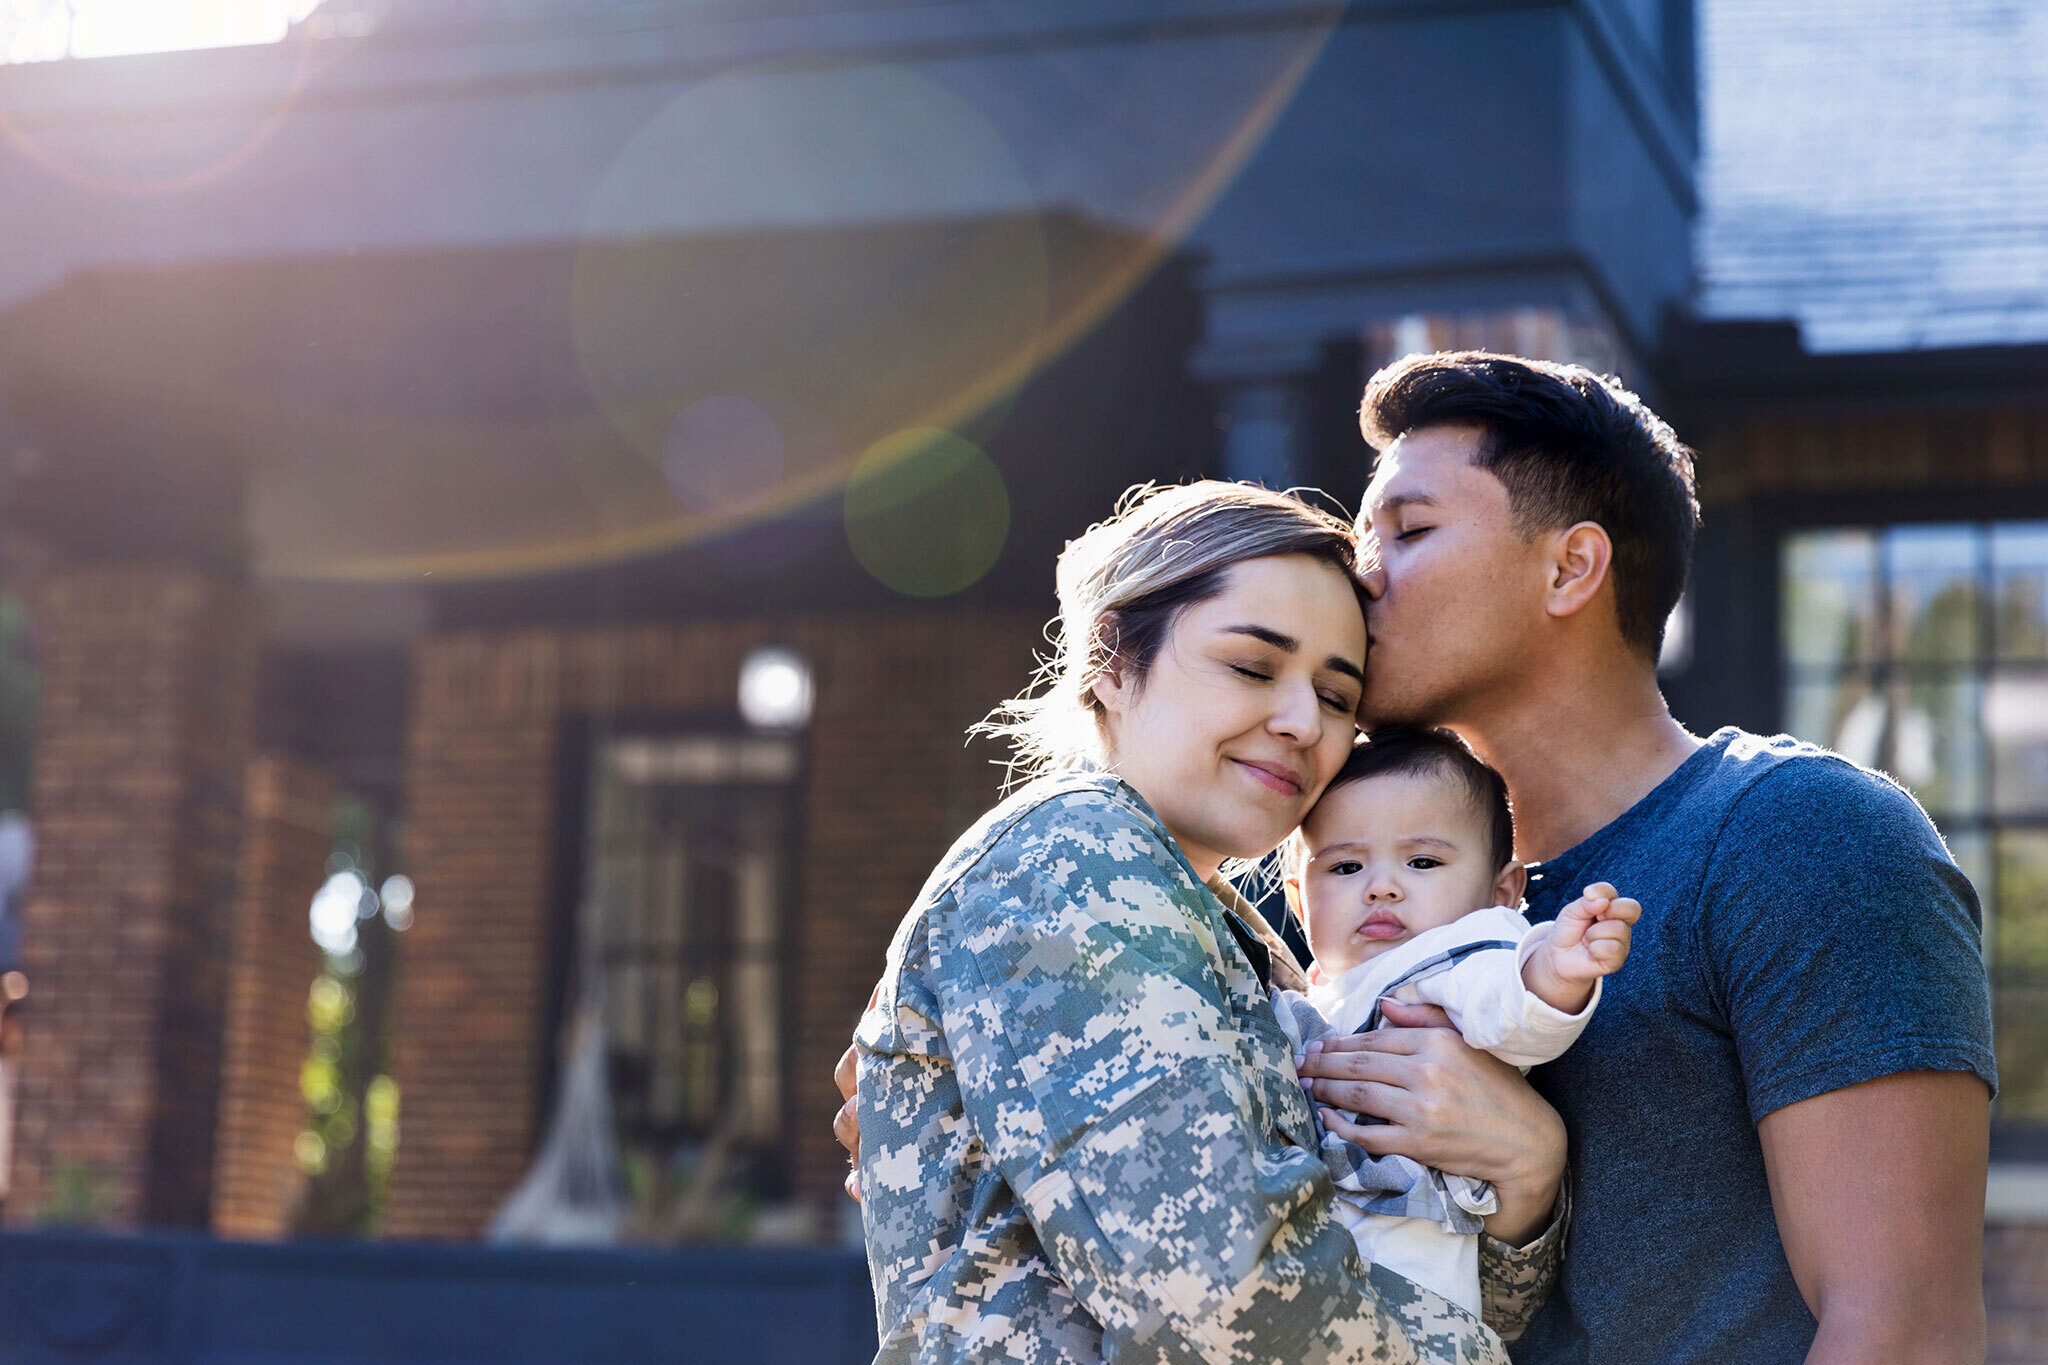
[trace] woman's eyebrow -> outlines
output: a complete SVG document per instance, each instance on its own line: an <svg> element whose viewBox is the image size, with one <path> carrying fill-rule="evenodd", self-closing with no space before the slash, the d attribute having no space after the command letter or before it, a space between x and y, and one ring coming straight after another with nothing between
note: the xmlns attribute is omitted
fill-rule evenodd
<svg viewBox="0 0 2048 1365"><path fill-rule="evenodd" d="M1293 637L1254 623L1222 627L1222 633L1246 635L1289 654L1299 653L1300 642ZM1331 655L1325 662L1325 667L1348 676L1361 683L1363 679L1362 669L1340 656Z"/></svg>

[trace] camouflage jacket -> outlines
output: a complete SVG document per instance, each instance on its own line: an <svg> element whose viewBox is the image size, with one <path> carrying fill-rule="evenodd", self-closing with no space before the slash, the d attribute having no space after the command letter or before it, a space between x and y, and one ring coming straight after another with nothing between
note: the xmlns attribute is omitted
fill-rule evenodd
<svg viewBox="0 0 2048 1365"><path fill-rule="evenodd" d="M863 1211L884 1361L1207 1361L1222 1365L1312 1365L1315 1361L1506 1363L1499 1337L1465 1312L1382 1268L1360 1264L1350 1235L1331 1217L1332 1191L1282 1032L1221 902L1199 882L1152 811L1130 787L1103 773L1073 773L1040 780L990 811L943 860L897 931L876 1000L857 1030ZM1527 1251L1481 1257L1497 1305L1526 1318L1555 1274L1560 1233L1555 1227Z"/></svg>

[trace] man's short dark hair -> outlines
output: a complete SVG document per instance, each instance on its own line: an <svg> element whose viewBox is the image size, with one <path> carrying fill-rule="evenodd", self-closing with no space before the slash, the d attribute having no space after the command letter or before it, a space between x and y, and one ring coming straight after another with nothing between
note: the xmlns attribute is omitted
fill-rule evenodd
<svg viewBox="0 0 2048 1365"><path fill-rule="evenodd" d="M1409 432L1442 425L1469 424L1486 432L1476 463L1505 485L1516 531L1526 538L1588 520L1602 526L1614 546L1612 570L1619 629L1626 644L1654 661L1661 648L1666 621L1683 593L1699 518L1692 451L1678 440L1671 428L1616 379L1576 366L1467 350L1411 356L1379 371L1368 383L1361 408L1361 427L1367 441L1381 452Z"/></svg>
<svg viewBox="0 0 2048 1365"><path fill-rule="evenodd" d="M1444 775L1462 784L1487 830L1492 867L1499 869L1514 858L1514 826L1507 789L1500 773L1473 753L1461 738L1449 730L1391 724L1371 731L1363 742L1355 746L1323 792L1324 799L1347 784L1385 775Z"/></svg>

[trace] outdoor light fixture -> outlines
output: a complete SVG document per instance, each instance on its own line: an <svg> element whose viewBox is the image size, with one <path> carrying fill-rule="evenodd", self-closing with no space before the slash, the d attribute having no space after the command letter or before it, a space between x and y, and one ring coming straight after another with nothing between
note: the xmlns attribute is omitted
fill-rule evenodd
<svg viewBox="0 0 2048 1365"><path fill-rule="evenodd" d="M748 724L759 729L794 730L803 727L811 717L814 700L814 682L808 665L797 653L785 647L769 646L753 650L744 661L739 674L738 697L740 711Z"/></svg>

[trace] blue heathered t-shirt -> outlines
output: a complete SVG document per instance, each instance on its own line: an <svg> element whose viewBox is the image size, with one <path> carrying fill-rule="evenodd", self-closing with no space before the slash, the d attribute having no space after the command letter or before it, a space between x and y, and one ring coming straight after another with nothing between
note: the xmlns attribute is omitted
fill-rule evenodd
<svg viewBox="0 0 2048 1365"><path fill-rule="evenodd" d="M1818 1327L1793 1281L1775 1221L1755 1122L1784 1105L1885 1075L1919 1069L1968 1070L1995 1084L1978 899L1917 803L1889 780L1805 743L1722 729L1641 802L1575 848L1531 871L1530 918L1549 920L1588 883L1606 880L1644 906L1627 964L1609 980L1586 1033L1557 1061L1532 1071L1530 1081L1560 1111L1569 1133L1574 1210L1561 1284L1510 1354L1516 1362L1743 1363L1801 1362Z"/></svg>

